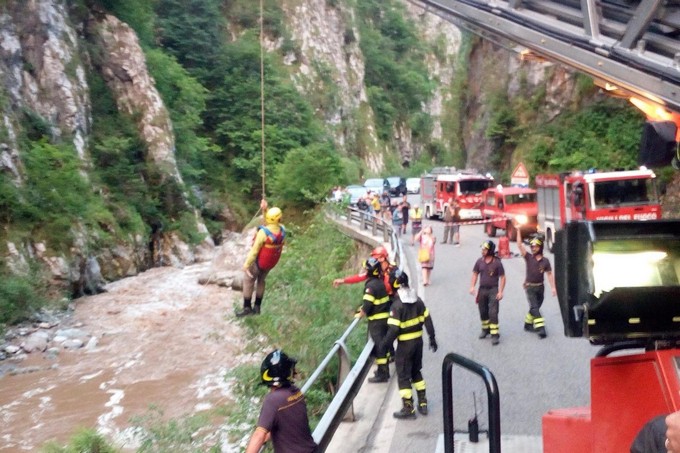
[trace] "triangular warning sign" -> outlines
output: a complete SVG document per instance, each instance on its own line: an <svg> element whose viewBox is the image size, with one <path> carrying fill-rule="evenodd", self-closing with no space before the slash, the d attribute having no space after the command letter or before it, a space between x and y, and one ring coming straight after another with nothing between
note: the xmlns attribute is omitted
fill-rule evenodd
<svg viewBox="0 0 680 453"><path fill-rule="evenodd" d="M521 161L516 167L513 172L511 176L511 178L524 179L528 179L529 175L527 170L525 166Z"/></svg>

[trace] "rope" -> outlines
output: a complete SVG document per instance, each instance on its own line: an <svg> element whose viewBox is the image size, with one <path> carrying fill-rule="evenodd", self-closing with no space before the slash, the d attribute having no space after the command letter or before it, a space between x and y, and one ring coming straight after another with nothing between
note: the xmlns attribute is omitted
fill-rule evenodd
<svg viewBox="0 0 680 453"><path fill-rule="evenodd" d="M266 177L265 174L265 121L264 98L264 35L263 4L264 0L260 0L260 87L261 121L261 171L262 199L266 199L265 184Z"/></svg>

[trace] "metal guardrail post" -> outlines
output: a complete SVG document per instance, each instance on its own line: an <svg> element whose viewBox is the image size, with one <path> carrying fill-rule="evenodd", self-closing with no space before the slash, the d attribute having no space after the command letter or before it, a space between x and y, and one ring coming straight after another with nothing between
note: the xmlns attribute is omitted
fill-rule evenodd
<svg viewBox="0 0 680 453"><path fill-rule="evenodd" d="M442 391L444 410L443 418L444 430L444 441L445 453L454 453L454 425L453 398L452 370L454 363L482 377L486 385L488 402L489 448L489 453L501 453L500 400L498 388L495 378L488 368L460 355L454 353L450 353L445 356L442 366Z"/></svg>
<svg viewBox="0 0 680 453"><path fill-rule="evenodd" d="M373 361L371 355L374 344L370 337L367 343L354 366L341 386L313 432L312 436L318 447L317 452L323 453L330 443L336 430L340 423L343 415L346 413L353 400L356 396L372 365Z"/></svg>

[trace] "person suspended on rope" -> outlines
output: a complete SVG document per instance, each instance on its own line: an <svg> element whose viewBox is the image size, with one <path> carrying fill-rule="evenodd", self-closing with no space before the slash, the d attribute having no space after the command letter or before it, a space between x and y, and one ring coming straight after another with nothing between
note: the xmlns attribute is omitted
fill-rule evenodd
<svg viewBox="0 0 680 453"><path fill-rule="evenodd" d="M235 313L237 317L241 317L260 313L262 301L265 290L265 281L269 271L275 267L280 258L285 239L286 233L284 226L280 224L282 217L281 208L275 207L268 209L267 201L262 199L260 207L264 214L265 224L258 227L254 241L243 266L244 273L243 282L243 311ZM255 301L253 307L252 302L253 291L255 294Z"/></svg>

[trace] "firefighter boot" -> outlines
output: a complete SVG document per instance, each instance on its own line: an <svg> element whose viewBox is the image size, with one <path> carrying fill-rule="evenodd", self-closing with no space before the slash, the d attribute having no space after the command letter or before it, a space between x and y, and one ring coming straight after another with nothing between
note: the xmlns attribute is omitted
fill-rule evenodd
<svg viewBox="0 0 680 453"><path fill-rule="evenodd" d="M389 370L388 365L378 365L378 367L372 378L371 376L368 380L369 383L384 383L389 381Z"/></svg>
<svg viewBox="0 0 680 453"><path fill-rule="evenodd" d="M422 415L427 415L428 413L428 405L426 395L426 391L424 390L419 390L417 391L418 401L418 412Z"/></svg>
<svg viewBox="0 0 680 453"><path fill-rule="evenodd" d="M547 334L546 330L544 326L543 326L536 328L536 333L537 333L540 339L542 339L546 338Z"/></svg>
<svg viewBox="0 0 680 453"><path fill-rule="evenodd" d="M490 337L492 337L492 345L494 345L494 346L499 344L499 336L498 334L494 334Z"/></svg>
<svg viewBox="0 0 680 453"><path fill-rule="evenodd" d="M533 332L535 331L533 325L533 324L525 322L524 325L524 330L529 332Z"/></svg>
<svg viewBox="0 0 680 453"><path fill-rule="evenodd" d="M486 329L482 329L482 330L478 338L481 339L483 339L487 337L490 333L490 332L488 328Z"/></svg>
<svg viewBox="0 0 680 453"><path fill-rule="evenodd" d="M415 419L416 415L414 407L412 398L402 398L403 406L401 410L393 413L393 416L398 419Z"/></svg>

